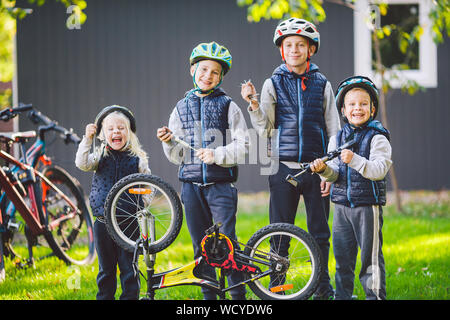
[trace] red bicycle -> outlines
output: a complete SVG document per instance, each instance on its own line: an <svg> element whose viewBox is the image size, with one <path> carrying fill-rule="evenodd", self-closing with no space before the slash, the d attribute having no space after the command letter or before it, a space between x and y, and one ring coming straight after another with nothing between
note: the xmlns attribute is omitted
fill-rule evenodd
<svg viewBox="0 0 450 320"><path fill-rule="evenodd" d="M6 145L6 150L0 150L0 157L5 164L0 169L0 184L1 188L0 203L0 223L1 241L0 246L5 256L22 260L18 252L17 247L26 241L29 257L25 264L34 264L33 247L38 247L39 259L54 255L66 262L81 265L93 262L95 255L92 218L87 206L84 193L79 182L61 167L52 164L51 159L45 155L45 138L47 133L51 131L59 133L66 143L71 142L77 144L81 139L74 133L62 127L29 105L22 105L18 107L6 109L0 112L0 120L6 121L13 118L21 113L28 112L28 117L36 124L40 124L37 131L33 131L9 133L0 133L0 141ZM21 155L19 159L10 154L12 144L17 144ZM26 150L25 145L31 138L35 138L34 143ZM25 238L19 231L24 228ZM47 243L40 241L43 236Z"/></svg>

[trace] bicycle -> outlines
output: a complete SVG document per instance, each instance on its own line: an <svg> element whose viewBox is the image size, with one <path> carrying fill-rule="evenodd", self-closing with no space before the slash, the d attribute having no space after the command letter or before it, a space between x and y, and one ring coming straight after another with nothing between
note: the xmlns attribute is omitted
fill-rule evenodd
<svg viewBox="0 0 450 320"><path fill-rule="evenodd" d="M172 187L157 176L142 174L133 174L119 180L109 192L105 202L105 213L107 230L116 243L124 249L133 253L133 263L136 273L139 272L147 281L147 289L144 299L154 299L156 290L180 285L196 285L210 288L218 294L221 299L225 299L225 293L238 285L247 285L258 298L273 300L297 300L310 298L316 290L324 271L321 252L314 238L304 230L292 224L282 223L272 223L256 231L246 244L231 239L219 232L220 223L215 224L207 230L201 243L202 251L201 257L184 266L160 273L155 273L156 254L169 246L176 238L181 228L183 215L180 199ZM227 288L224 277L232 271L243 272L245 276L243 281ZM334 159L345 149L354 145L356 141L350 140L336 150L327 153L322 159L324 162ZM300 175L311 172L309 163L302 163L300 171L294 175L289 175L284 179L295 186ZM209 277L202 270L207 264L219 270L219 280ZM146 276L140 271L138 263L140 254L144 256L143 260L146 266Z"/></svg>
<svg viewBox="0 0 450 320"><path fill-rule="evenodd" d="M259 299L296 300L309 298L315 291L323 272L322 259L319 248L310 234L295 225L282 223L271 224L257 231L246 244L235 241L219 232L219 223L208 229L202 243L202 256L187 265L160 273L155 273L156 253L165 249L174 241L180 230L182 222L182 208L178 195L172 187L157 176L142 174L133 174L119 180L110 191L105 202L106 226L112 238L124 249L134 253L134 268L146 279L147 285L146 299L154 299L155 290L180 285L196 285L210 288L218 294L221 299L225 299L225 293L238 285L248 285ZM245 280L234 286L226 287L225 278L232 270L245 273ZM210 265L218 269L219 279L213 279L203 273L204 265ZM139 270L138 261L142 254L147 269L145 275Z"/></svg>
<svg viewBox="0 0 450 320"><path fill-rule="evenodd" d="M52 160L45 154L46 140L46 134L51 131L60 133L65 143L79 143L81 139L74 133L60 126L54 121L33 108L31 104L3 110L0 113L0 120L7 121L24 112L28 112L28 116L34 124L40 124L37 131L33 131L9 133L0 133L0 141L6 145L6 150L0 150L0 158L4 160L6 165L0 167L0 183L2 192L0 196L0 229L3 242L4 255L19 260L19 267L26 264L20 263L23 259L16 251L15 244L20 238L18 231L24 226L25 235L28 251L28 258L26 265L34 265L33 247L40 245L43 256L38 260L54 255L68 264L75 264L80 265L92 263L95 257L95 251L93 233L93 221L87 206L84 193L79 182L61 167L52 164ZM20 158L16 158L10 154L13 143L19 146ZM26 151L25 145L32 137L36 140ZM39 241L39 236L43 236L49 247ZM16 215L17 210L24 221Z"/></svg>

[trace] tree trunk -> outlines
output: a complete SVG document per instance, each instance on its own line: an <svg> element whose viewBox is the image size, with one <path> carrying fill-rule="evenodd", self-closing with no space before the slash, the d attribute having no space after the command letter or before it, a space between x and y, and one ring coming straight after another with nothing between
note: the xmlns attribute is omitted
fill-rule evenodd
<svg viewBox="0 0 450 320"><path fill-rule="evenodd" d="M374 48L376 59L376 72L380 74L381 78L381 87L379 91L379 108L381 112L382 120L384 127L389 130L388 120L387 116L386 107L386 93L383 86L384 80L384 71L381 60L381 55L379 43L379 40L375 32L372 32L372 36L374 44ZM392 164L389 173L391 180L392 185L395 195L395 203L397 211L403 212L403 206L402 208L400 189L399 191L398 182L394 168L394 164Z"/></svg>

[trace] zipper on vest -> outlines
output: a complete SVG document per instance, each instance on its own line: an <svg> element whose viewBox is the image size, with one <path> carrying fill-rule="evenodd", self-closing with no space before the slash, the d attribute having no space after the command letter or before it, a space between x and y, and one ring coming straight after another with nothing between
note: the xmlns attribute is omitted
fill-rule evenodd
<svg viewBox="0 0 450 320"><path fill-rule="evenodd" d="M326 145L325 141L324 132L322 128L320 130L321 134L322 142L323 153L326 154L327 154Z"/></svg>
<svg viewBox="0 0 450 320"><path fill-rule="evenodd" d="M347 198L350 204L350 207L353 208L355 207L351 199L351 174L350 169L347 164L347 167Z"/></svg>
<svg viewBox="0 0 450 320"><path fill-rule="evenodd" d="M375 182L373 181L371 181L373 193L376 203L379 204L379 199L378 194L379 194L377 186Z"/></svg>
<svg viewBox="0 0 450 320"><path fill-rule="evenodd" d="M200 97L200 111L201 129L201 134L202 144L202 148L205 148L205 142L204 131L205 133L204 126L204 106L203 108L204 97ZM202 179L204 184L206 184L207 183L206 178L206 165L203 161L202 163Z"/></svg>
<svg viewBox="0 0 450 320"><path fill-rule="evenodd" d="M298 149L298 162L301 162L302 152L302 146L303 144L301 130L303 117L302 110L303 109L301 93L301 83L300 79L297 79L297 83L298 103L298 136L299 140Z"/></svg>

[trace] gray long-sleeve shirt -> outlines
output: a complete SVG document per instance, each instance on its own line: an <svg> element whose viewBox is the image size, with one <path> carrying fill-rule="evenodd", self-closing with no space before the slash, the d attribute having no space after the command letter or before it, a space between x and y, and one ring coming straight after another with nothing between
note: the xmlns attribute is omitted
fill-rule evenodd
<svg viewBox="0 0 450 320"><path fill-rule="evenodd" d="M385 177L392 164L391 156L392 154L392 148L387 138L384 135L378 134L373 136L370 147L370 155L368 160L366 158L357 154L354 155L348 166L357 171L365 178L373 181L381 180ZM320 175L325 181L330 182L336 181L339 175L339 157L327 162L327 167ZM329 142L328 151L332 151L336 149L336 136L332 136Z"/></svg>
<svg viewBox="0 0 450 320"><path fill-rule="evenodd" d="M248 110L252 124L260 136L271 137L275 128L274 124L275 122L275 109L277 101L276 92L272 80L269 78L264 82L261 93L260 105L258 109L252 111L249 105ZM327 135L331 137L337 134L341 127L339 119L339 114L336 107L335 99L330 82L327 81L324 92L323 109ZM290 168L299 168L299 164L295 162L282 161Z"/></svg>
<svg viewBox="0 0 450 320"><path fill-rule="evenodd" d="M229 143L224 146L216 146L214 149L214 163L223 167L230 167L245 162L245 156L248 152L249 146L249 138L247 126L242 112L235 102L231 101L228 110L228 122L231 139ZM188 151L183 146L172 139L169 143L162 142L164 152L169 161L175 164L180 165ZM176 108L174 108L169 119L168 127L176 137L184 137L185 133Z"/></svg>

